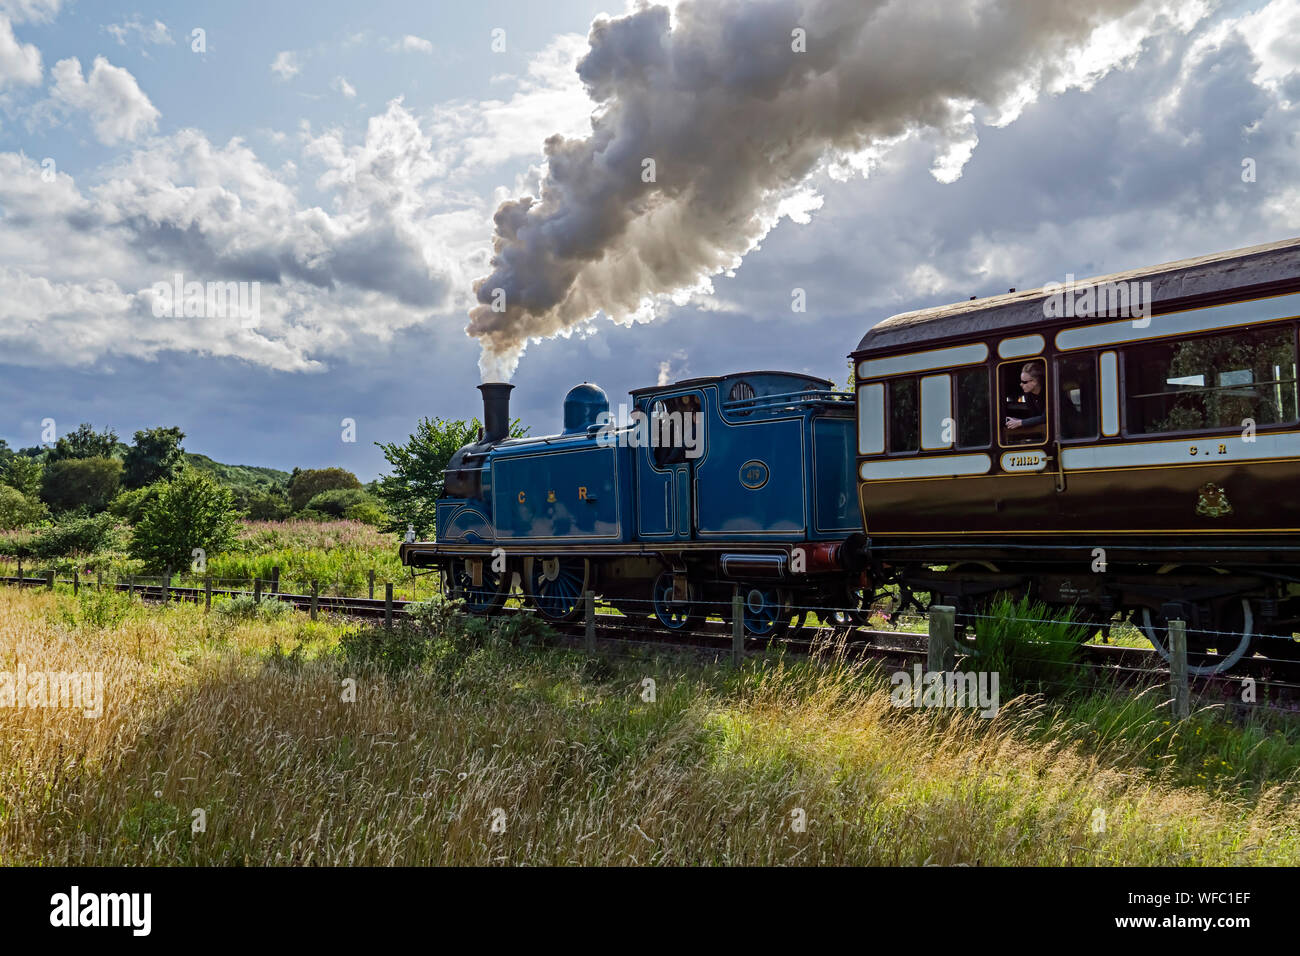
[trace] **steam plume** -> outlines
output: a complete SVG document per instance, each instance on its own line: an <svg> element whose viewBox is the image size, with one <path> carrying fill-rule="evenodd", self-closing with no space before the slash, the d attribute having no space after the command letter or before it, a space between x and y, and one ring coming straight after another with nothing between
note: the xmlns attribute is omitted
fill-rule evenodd
<svg viewBox="0 0 1300 956"><path fill-rule="evenodd" d="M652 316L658 297L698 288L711 276L735 267L779 218L778 208L830 153L856 152L920 128L937 129L950 150L945 169L973 146L971 109L1013 112L1044 88L1079 82L1077 55L1097 30L1140 7L1139 0L690 0L672 10L648 5L628 15L594 22L578 73L597 107L587 139L548 138L544 146L548 164L539 196L506 201L495 213L493 273L477 281L467 332L481 341L484 380L509 379L528 341L568 331L600 312L621 323ZM654 160L654 180L646 182L646 160Z"/></svg>

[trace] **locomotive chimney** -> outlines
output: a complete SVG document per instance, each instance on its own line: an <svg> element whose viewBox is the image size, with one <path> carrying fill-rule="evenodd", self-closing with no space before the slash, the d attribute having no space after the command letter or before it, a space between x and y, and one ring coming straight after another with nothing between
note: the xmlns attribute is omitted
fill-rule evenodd
<svg viewBox="0 0 1300 956"><path fill-rule="evenodd" d="M514 386L507 383L485 383L478 386L483 395L484 413L484 441L495 444L509 436L509 395Z"/></svg>

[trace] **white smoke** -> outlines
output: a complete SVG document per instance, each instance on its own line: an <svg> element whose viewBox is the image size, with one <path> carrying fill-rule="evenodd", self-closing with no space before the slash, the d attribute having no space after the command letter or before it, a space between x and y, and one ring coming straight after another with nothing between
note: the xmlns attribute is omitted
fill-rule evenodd
<svg viewBox="0 0 1300 956"><path fill-rule="evenodd" d="M1164 4L1145 0L694 0L675 7L647 6L625 16L595 21L578 73L597 107L587 139L552 136L544 143L547 164L538 199L527 196L501 204L495 215L493 272L476 282L468 332L481 340L484 380L508 380L529 341L567 332L601 313L618 322L648 319L665 298L709 288L709 277L734 268L790 207L805 180L824 163L842 163L920 130L934 130L940 142L934 172L943 181L954 180L977 143L974 116L1005 124L1041 92L1091 85L1099 75L1132 55L1132 34L1148 35L1164 13ZM1122 36L1124 49L1108 60L1097 37Z"/></svg>

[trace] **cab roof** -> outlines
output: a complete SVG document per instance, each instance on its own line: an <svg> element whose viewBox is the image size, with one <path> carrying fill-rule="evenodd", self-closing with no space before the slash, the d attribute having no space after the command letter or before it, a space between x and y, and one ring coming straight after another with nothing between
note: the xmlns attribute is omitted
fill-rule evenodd
<svg viewBox="0 0 1300 956"><path fill-rule="evenodd" d="M1300 289L1300 237L1291 239L1085 279L1075 279L1075 286L1141 281L1151 281L1152 312L1158 314L1196 306ZM1031 326L1041 328L1058 320L1077 324L1084 319L1045 319L1043 301L1053 293L1037 288L894 315L878 323L864 335L853 357L957 337L994 335Z"/></svg>
<svg viewBox="0 0 1300 956"><path fill-rule="evenodd" d="M648 386L631 390L629 394L634 397L653 393L672 391L682 388L694 387L742 379L753 379L762 376L781 377L831 390L834 384L829 380L802 373L767 370L757 370L691 378L664 385Z"/></svg>

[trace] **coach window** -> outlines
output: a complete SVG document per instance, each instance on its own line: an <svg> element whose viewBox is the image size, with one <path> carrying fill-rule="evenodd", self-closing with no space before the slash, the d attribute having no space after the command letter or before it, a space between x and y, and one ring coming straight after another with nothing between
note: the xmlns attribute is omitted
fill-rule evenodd
<svg viewBox="0 0 1300 956"><path fill-rule="evenodd" d="M1132 347L1123 351L1126 430L1130 435L1203 430L1241 430L1251 422L1256 428L1297 422L1297 359L1294 327L1289 325Z"/></svg>
<svg viewBox="0 0 1300 956"><path fill-rule="evenodd" d="M1066 440L1095 439L1098 435L1099 406L1098 395L1098 378L1095 354L1061 357L1056 364L1056 373L1060 438Z"/></svg>
<svg viewBox="0 0 1300 956"><path fill-rule="evenodd" d="M990 413L990 376L988 368L981 366L960 371L955 374L957 441L958 448L970 448L987 447L991 442Z"/></svg>
<svg viewBox="0 0 1300 956"><path fill-rule="evenodd" d="M1036 445L1046 443L1049 385L1047 378L1045 359L1034 359L1029 361L1017 360L1000 364L998 372L1000 405L999 416L999 429L1000 443L1004 446Z"/></svg>
<svg viewBox="0 0 1300 956"><path fill-rule="evenodd" d="M910 377L891 380L888 385L889 403L888 416L890 441L889 447L890 453L916 452L919 447L920 421L919 416L918 377Z"/></svg>

